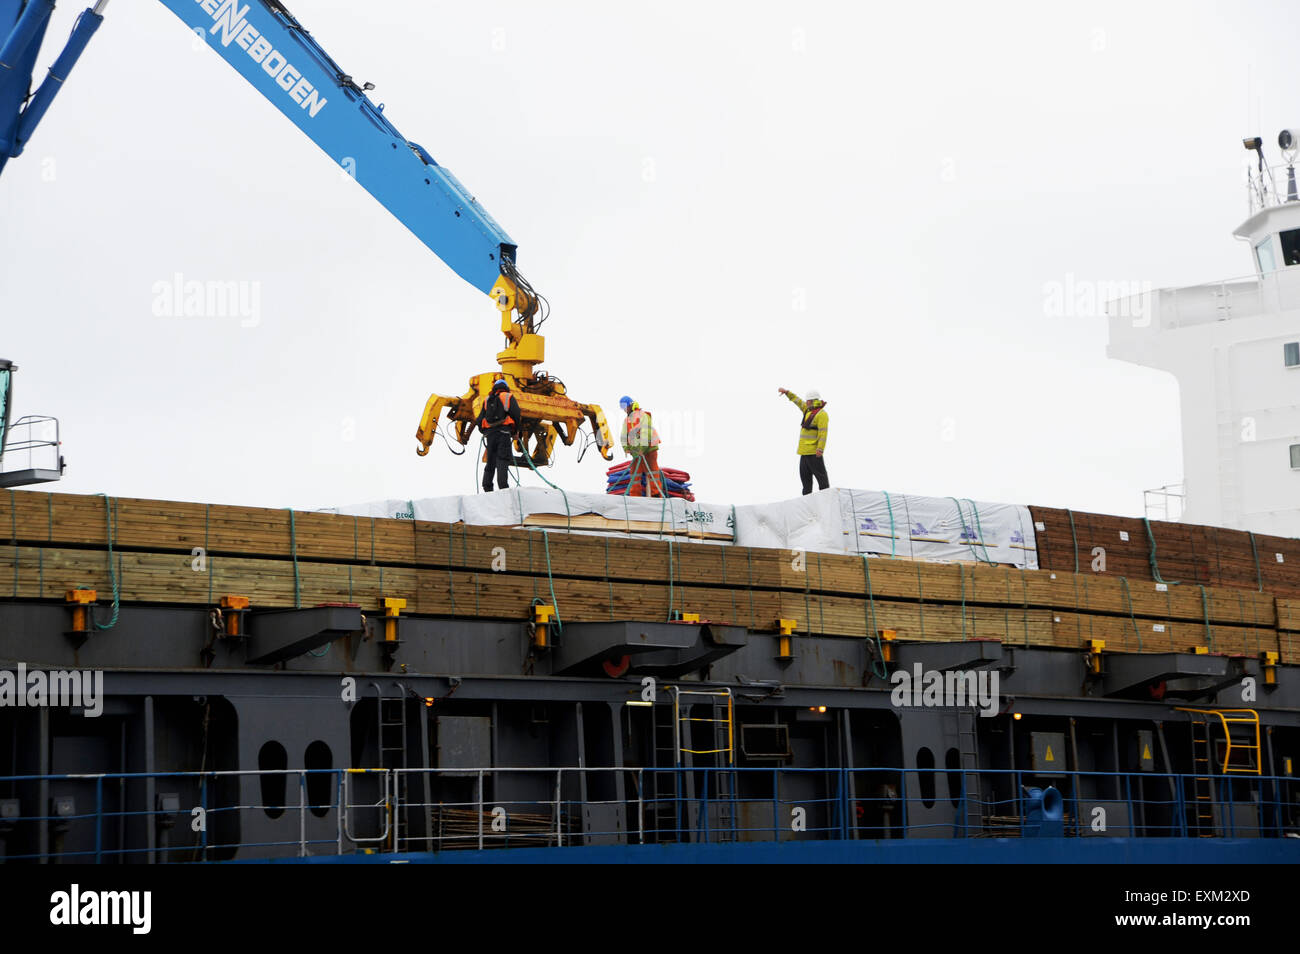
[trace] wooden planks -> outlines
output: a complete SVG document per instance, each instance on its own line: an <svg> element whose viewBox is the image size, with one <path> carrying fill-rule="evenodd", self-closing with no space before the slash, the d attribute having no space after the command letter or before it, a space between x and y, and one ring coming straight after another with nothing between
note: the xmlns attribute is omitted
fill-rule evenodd
<svg viewBox="0 0 1300 954"><path fill-rule="evenodd" d="M121 601L209 605L226 593L248 596L255 607L287 607L346 601L374 610L385 595L408 598L407 612L443 616L524 620L533 601L556 602L563 620L664 619L684 612L770 631L778 618L796 619L798 632L858 639L886 628L909 640L996 639L1015 644L1077 648L1098 637L1113 651L1185 651L1197 644L1236 654L1279 649L1288 662L1300 628L1300 600L1259 590L1248 535L1195 527L1152 524L1161 576L1170 581L1175 571L1191 580L1243 579L1242 539L1249 559L1249 587L1212 582L1159 583L1150 578L1150 545L1143 522L1035 508L1043 570L751 548L679 539L614 538L537 528L518 529L123 498L10 491L0 495L0 598L61 600L69 587L94 586L107 603L115 577ZM1106 547L1104 566L1094 566L1093 546ZM1211 562L1211 539L1224 550Z"/></svg>

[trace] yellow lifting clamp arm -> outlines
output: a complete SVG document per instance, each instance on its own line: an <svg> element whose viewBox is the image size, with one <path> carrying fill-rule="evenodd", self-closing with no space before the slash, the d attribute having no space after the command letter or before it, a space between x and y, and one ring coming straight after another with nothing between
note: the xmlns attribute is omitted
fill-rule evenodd
<svg viewBox="0 0 1300 954"><path fill-rule="evenodd" d="M416 431L418 455L425 456L437 434L439 419L446 410L445 421L455 424L455 441L466 446L477 425L478 417L497 379L504 379L518 403L522 420L518 422L517 450L539 468L549 463L557 441L571 447L585 421L590 421L600 455L608 461L613 459L613 439L601 406L577 403L568 397L563 382L535 369L545 358L545 338L535 332L532 317L538 304L535 298L502 273L490 293L501 313L501 330L506 339L506 347L495 356L500 370L476 375L469 380L469 390L459 398L436 394L430 395ZM524 465L522 456L514 463Z"/></svg>

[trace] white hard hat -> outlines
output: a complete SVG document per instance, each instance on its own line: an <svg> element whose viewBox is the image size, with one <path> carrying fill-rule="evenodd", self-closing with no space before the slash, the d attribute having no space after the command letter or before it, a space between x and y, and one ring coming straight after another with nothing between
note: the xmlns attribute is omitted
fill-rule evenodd
<svg viewBox="0 0 1300 954"><path fill-rule="evenodd" d="M805 397L805 401L821 401L820 391L813 389L806 392Z"/></svg>

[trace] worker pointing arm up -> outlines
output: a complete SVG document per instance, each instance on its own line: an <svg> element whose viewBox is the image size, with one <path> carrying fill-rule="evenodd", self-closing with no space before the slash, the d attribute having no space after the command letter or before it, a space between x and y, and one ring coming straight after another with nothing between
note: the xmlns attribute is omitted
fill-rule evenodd
<svg viewBox="0 0 1300 954"><path fill-rule="evenodd" d="M817 390L809 390L803 400L785 388L779 388L779 393L784 395L802 411L803 415L797 451L800 457L800 477L802 485L802 493L806 495L812 493L812 480L816 477L819 490L828 489L829 481L824 459L828 430L828 417L824 409L826 404Z"/></svg>

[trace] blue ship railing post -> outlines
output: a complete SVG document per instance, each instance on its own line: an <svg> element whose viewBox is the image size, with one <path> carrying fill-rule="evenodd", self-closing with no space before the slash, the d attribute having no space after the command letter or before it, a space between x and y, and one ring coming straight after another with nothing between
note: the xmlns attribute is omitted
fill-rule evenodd
<svg viewBox="0 0 1300 954"><path fill-rule="evenodd" d="M1013 794L1013 805L1016 807L1019 820L1020 836L1021 838L1025 837L1025 822L1024 789L1021 770L1015 770L1015 788Z"/></svg>
<svg viewBox="0 0 1300 954"><path fill-rule="evenodd" d="M1181 837L1188 837L1188 830L1186 813L1183 792L1183 781L1180 776L1170 775L1174 780L1174 787L1177 797L1177 805L1178 829Z"/></svg>
<svg viewBox="0 0 1300 954"><path fill-rule="evenodd" d="M1072 785L1071 800L1073 807L1073 828L1075 837L1081 837L1079 792L1080 782L1080 776L1077 763L1077 746L1074 752L1074 771L1072 774Z"/></svg>
<svg viewBox="0 0 1300 954"><path fill-rule="evenodd" d="M712 771L711 767L705 767L703 774L700 808L701 819L700 824L700 830L703 836L703 843L708 844L710 840L709 817L709 782Z"/></svg>
<svg viewBox="0 0 1300 954"><path fill-rule="evenodd" d="M199 780L200 788L200 806L202 822L199 834L200 857L204 862L208 861L208 827L209 823L207 798L208 790L206 775L201 775Z"/></svg>
<svg viewBox="0 0 1300 954"><path fill-rule="evenodd" d="M299 770L297 774L299 779L299 826L300 834L299 857L306 857L306 816L307 812L306 799L306 770Z"/></svg>
<svg viewBox="0 0 1300 954"><path fill-rule="evenodd" d="M554 809L555 813L556 837L556 842L558 848L563 846L562 818L561 805L562 783L562 773L563 769L557 768L556 772Z"/></svg>
<svg viewBox="0 0 1300 954"><path fill-rule="evenodd" d="M779 780L778 769L774 766L772 772L773 798L773 841L778 843L780 839L779 828L779 808L780 804L779 799Z"/></svg>
<svg viewBox="0 0 1300 954"><path fill-rule="evenodd" d="M838 774L839 793L840 835L841 840L848 840L847 788L847 775L845 766L840 766Z"/></svg>
<svg viewBox="0 0 1300 954"><path fill-rule="evenodd" d="M638 832L638 844L645 844L644 819L644 768L637 768L637 810Z"/></svg>
<svg viewBox="0 0 1300 954"><path fill-rule="evenodd" d="M483 817L483 769L477 771L477 796L478 838L478 850L483 850L484 846Z"/></svg>
<svg viewBox="0 0 1300 954"><path fill-rule="evenodd" d="M102 864L102 824L103 802L103 775L98 775L96 779L96 803L95 826L95 864Z"/></svg>
<svg viewBox="0 0 1300 954"><path fill-rule="evenodd" d="M961 813L961 830L963 838L969 838L969 814L967 773L964 769L960 774L960 786L959 809Z"/></svg>
<svg viewBox="0 0 1300 954"><path fill-rule="evenodd" d="M1225 777L1223 786L1220 787L1226 791L1227 795L1224 815L1226 816L1226 829L1229 837L1235 837L1235 816L1233 801L1233 779L1230 777Z"/></svg>
<svg viewBox="0 0 1300 954"><path fill-rule="evenodd" d="M343 790L343 770L335 770L336 777L335 796L337 807L336 817L337 833L337 855L343 855L343 817L344 813Z"/></svg>
<svg viewBox="0 0 1300 954"><path fill-rule="evenodd" d="M1128 809L1128 837L1137 837L1135 808L1132 796L1132 776L1125 773L1125 787L1126 801Z"/></svg>
<svg viewBox="0 0 1300 954"><path fill-rule="evenodd" d="M902 838L906 839L908 836L907 792L906 787L906 768L900 769L900 797Z"/></svg>

